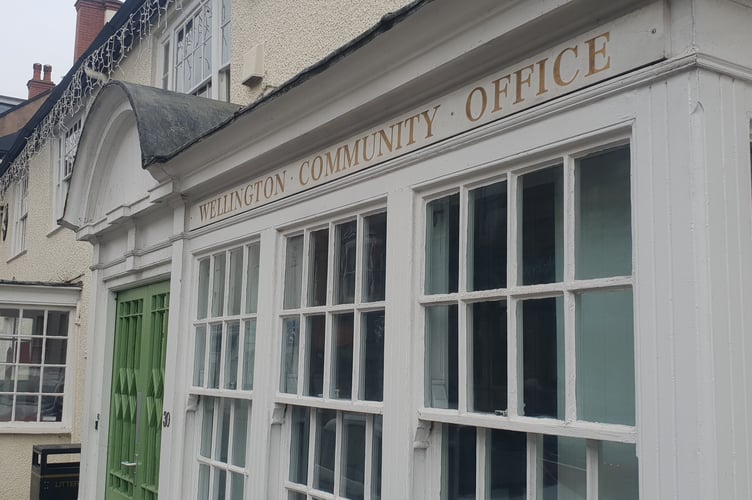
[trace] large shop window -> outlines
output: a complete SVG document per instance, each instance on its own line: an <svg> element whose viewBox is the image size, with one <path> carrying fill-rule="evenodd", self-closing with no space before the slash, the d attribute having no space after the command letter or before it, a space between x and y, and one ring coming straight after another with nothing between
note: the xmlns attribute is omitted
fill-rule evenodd
<svg viewBox="0 0 752 500"><path fill-rule="evenodd" d="M197 453L198 469L198 499L243 498L249 471L247 467L247 435L251 415L255 349L257 305L259 289L259 268L260 244L255 242L216 253L198 260L198 282L197 317L194 322L195 342L193 377L190 392L199 397L200 436Z"/></svg>
<svg viewBox="0 0 752 500"><path fill-rule="evenodd" d="M161 79L162 88L225 101L230 101L230 38L231 0L202 0L163 40Z"/></svg>
<svg viewBox="0 0 752 500"><path fill-rule="evenodd" d="M381 494L381 452L384 351L386 252L386 212L377 212L357 215L288 235L285 242L283 311L280 319L282 352L279 402L287 404L287 426L290 445L289 469L285 485L290 500L309 500L323 498L379 499Z"/></svg>
<svg viewBox="0 0 752 500"><path fill-rule="evenodd" d="M0 308L0 422L62 422L66 376L66 367L68 363L68 347L71 310L49 310L38 308Z"/></svg>
<svg viewBox="0 0 752 500"><path fill-rule="evenodd" d="M513 171L485 184L464 185L451 194L426 201L425 289L421 301L425 314L425 399L420 418L442 422L442 499L479 498L638 499L637 461L635 447L635 384L632 282L630 175L630 147L618 146L581 156L569 155L543 166Z"/></svg>

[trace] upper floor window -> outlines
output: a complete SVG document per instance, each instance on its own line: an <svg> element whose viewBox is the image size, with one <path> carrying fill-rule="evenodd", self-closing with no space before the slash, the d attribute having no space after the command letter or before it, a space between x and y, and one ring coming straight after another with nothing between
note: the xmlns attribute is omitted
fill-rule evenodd
<svg viewBox="0 0 752 500"><path fill-rule="evenodd" d="M161 83L163 88L210 98L229 101L230 73L230 0L202 0L197 7L182 18L163 40L162 71Z"/></svg>
<svg viewBox="0 0 752 500"><path fill-rule="evenodd" d="M55 176L55 220L62 217L65 206L66 198L72 174L75 157L82 128L82 119L77 119L70 127L66 129L60 140L59 160L57 164Z"/></svg>
<svg viewBox="0 0 752 500"><path fill-rule="evenodd" d="M28 197L29 193L28 186L28 174L22 177L18 182L16 186L15 206L14 217L14 229L13 254L15 255L26 249L27 224L28 220Z"/></svg>

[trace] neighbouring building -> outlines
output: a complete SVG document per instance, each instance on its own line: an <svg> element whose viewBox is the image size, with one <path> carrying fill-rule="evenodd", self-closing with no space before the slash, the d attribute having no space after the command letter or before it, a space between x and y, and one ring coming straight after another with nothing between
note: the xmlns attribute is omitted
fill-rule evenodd
<svg viewBox="0 0 752 500"><path fill-rule="evenodd" d="M34 63L32 77L27 83L28 97L0 114L0 182L2 193L0 200L0 451L0 468L3 480L0 499L16 500L30 497L32 445L80 442L83 421L84 377L87 355L86 339L91 249L88 243L76 241L74 232L60 226L57 222L62 213L80 128L75 116L69 118L53 131L33 136L71 82L71 77L62 79L60 88L52 81L52 66ZM25 161L23 170L12 166L29 137L43 146ZM104 20L78 20L95 35L103 28ZM78 36L77 43L85 48L92 42ZM93 0L79 0L78 5L104 3Z"/></svg>
<svg viewBox="0 0 752 500"><path fill-rule="evenodd" d="M317 2L214 0L173 2L128 0L63 81L56 106L80 105L80 136L58 221L92 248L88 321L81 498L438 499L749 499L752 495L752 320L745 307L752 299L752 33L752 2L745 0L644 0ZM6 156L17 187L51 147L29 141Z"/></svg>

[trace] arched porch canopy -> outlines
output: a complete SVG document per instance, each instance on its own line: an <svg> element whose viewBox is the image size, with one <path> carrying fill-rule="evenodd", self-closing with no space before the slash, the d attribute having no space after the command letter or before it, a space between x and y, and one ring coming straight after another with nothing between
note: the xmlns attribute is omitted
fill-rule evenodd
<svg viewBox="0 0 752 500"><path fill-rule="evenodd" d="M164 190L160 188L166 180L159 170L149 167L168 160L181 150L232 119L240 106L208 99L120 81L112 81L103 87L87 114L78 147L64 213L59 223L77 231L79 239L85 239L126 217L130 217L147 209L158 201Z"/></svg>

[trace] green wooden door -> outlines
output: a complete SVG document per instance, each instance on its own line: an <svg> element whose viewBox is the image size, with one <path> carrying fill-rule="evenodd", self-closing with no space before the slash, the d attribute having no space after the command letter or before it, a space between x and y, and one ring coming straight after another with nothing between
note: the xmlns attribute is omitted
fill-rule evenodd
<svg viewBox="0 0 752 500"><path fill-rule="evenodd" d="M106 498L113 500L156 500L158 496L158 483L162 419L162 408L169 297L169 281L120 292L117 297L115 341L113 363L108 452Z"/></svg>

